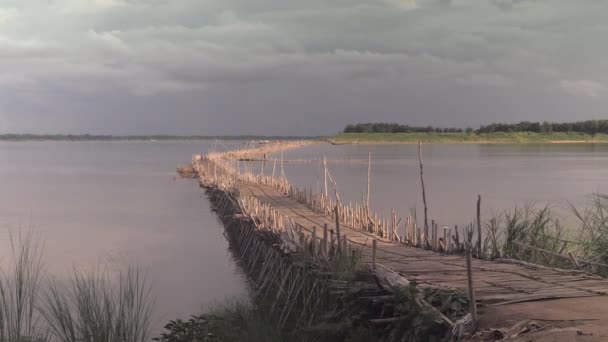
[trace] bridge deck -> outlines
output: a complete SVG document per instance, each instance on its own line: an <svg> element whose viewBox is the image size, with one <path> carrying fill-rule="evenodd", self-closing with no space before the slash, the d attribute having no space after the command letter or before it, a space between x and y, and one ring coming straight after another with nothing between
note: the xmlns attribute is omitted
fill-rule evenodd
<svg viewBox="0 0 608 342"><path fill-rule="evenodd" d="M533 268L515 264L509 264L473 259L474 282L478 303L484 305L499 305L536 300L598 296L608 294L608 280L598 276L572 270L560 270L541 267ZM466 292L467 282L464 257L457 255L444 255L439 253L387 242L378 241L377 262L401 275L410 281L450 288ZM288 216L310 233L313 227L322 227L325 223L332 227L336 224L333 218L314 212L301 203L270 186L242 182L239 187L243 193L250 193L264 203L270 204L283 215ZM341 225L341 234L346 234L349 241L360 246L364 262L371 263L372 245L373 235Z"/></svg>

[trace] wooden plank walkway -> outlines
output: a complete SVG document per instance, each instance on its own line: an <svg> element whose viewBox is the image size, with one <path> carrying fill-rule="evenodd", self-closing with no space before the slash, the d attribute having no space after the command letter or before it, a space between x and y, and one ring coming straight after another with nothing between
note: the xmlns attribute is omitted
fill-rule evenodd
<svg viewBox="0 0 608 342"><path fill-rule="evenodd" d="M474 280L478 304L485 305L499 305L538 300L600 296L608 294L608 280L599 276L573 270L560 270L543 267L529 267L520 265L473 259ZM466 292L467 281L464 255L447 255L394 243L378 240L377 262L411 281L415 281L420 284L444 287ZM240 182L239 187L242 193L254 196L263 203L270 205L282 214L291 218L307 232L311 233L314 227L322 228L325 223L332 229L335 225L334 219L315 212L296 200L287 196L272 186ZM363 262L371 263L372 242L375 236L341 224L341 235L346 234L348 241L361 248Z"/></svg>

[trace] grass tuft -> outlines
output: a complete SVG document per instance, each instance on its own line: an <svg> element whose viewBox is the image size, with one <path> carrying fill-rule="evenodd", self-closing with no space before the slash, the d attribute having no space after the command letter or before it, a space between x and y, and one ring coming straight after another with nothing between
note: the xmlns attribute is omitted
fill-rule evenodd
<svg viewBox="0 0 608 342"><path fill-rule="evenodd" d="M43 303L41 307L41 313L46 320L54 337L61 342L96 342L106 341L143 342L148 340L152 303L150 296L150 291L145 278L137 268L129 268L125 271L119 272L117 282L119 286L113 286L108 271L84 272L74 270L70 286L63 287L53 280L43 292Z"/></svg>
<svg viewBox="0 0 608 342"><path fill-rule="evenodd" d="M19 233L16 239L11 232L10 237L11 253L7 271L2 270L0 278L0 341L36 341L44 338L45 334L37 313L36 306L42 275L42 255L43 247L31 231L25 234Z"/></svg>

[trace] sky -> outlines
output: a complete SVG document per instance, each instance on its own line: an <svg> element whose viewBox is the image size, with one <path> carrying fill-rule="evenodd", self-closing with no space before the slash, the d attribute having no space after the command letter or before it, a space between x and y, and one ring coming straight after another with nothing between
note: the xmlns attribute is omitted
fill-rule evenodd
<svg viewBox="0 0 608 342"><path fill-rule="evenodd" d="M0 133L187 134L220 135L228 134L321 135L336 133L348 123L378 121L447 127L477 127L481 124L527 120L569 121L608 118L608 1L602 0L239 0L0 0Z"/></svg>

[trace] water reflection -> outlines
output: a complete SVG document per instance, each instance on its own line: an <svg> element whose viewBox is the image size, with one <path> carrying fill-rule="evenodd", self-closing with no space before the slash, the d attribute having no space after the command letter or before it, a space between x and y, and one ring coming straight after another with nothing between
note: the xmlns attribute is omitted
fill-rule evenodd
<svg viewBox="0 0 608 342"><path fill-rule="evenodd" d="M199 312L202 306L218 301L227 296L240 296L246 293L245 279L233 259L221 226L202 191L193 180L173 180L176 165L188 163L194 153L208 152L215 142L191 142L34 142L0 143L0 178L3 184L0 196L0 244L3 258L7 256L8 229L33 228L45 242L45 264L48 271L55 276L64 275L74 267L90 267L100 265L123 265L136 263L146 270L157 302L157 321L182 317ZM221 142L227 148L235 143Z"/></svg>
<svg viewBox="0 0 608 342"><path fill-rule="evenodd" d="M473 144L453 145L429 144L422 147L430 217L439 221L441 225L467 224L473 220L477 193L483 196L483 213L487 214L526 203L551 204L559 211L570 202L581 205L589 194L599 191L608 191L605 184L608 177L608 144L533 144L513 145ZM289 180L301 186L309 186L315 189L319 186L318 161L326 156L330 170L335 177L342 198L347 201L361 201L366 190L368 152L372 154L371 206L378 211L387 215L393 207L403 216L411 207L421 208L421 195L417 145L342 145L336 146L320 144L284 152L284 160L317 160L309 163L284 163L285 172Z"/></svg>

